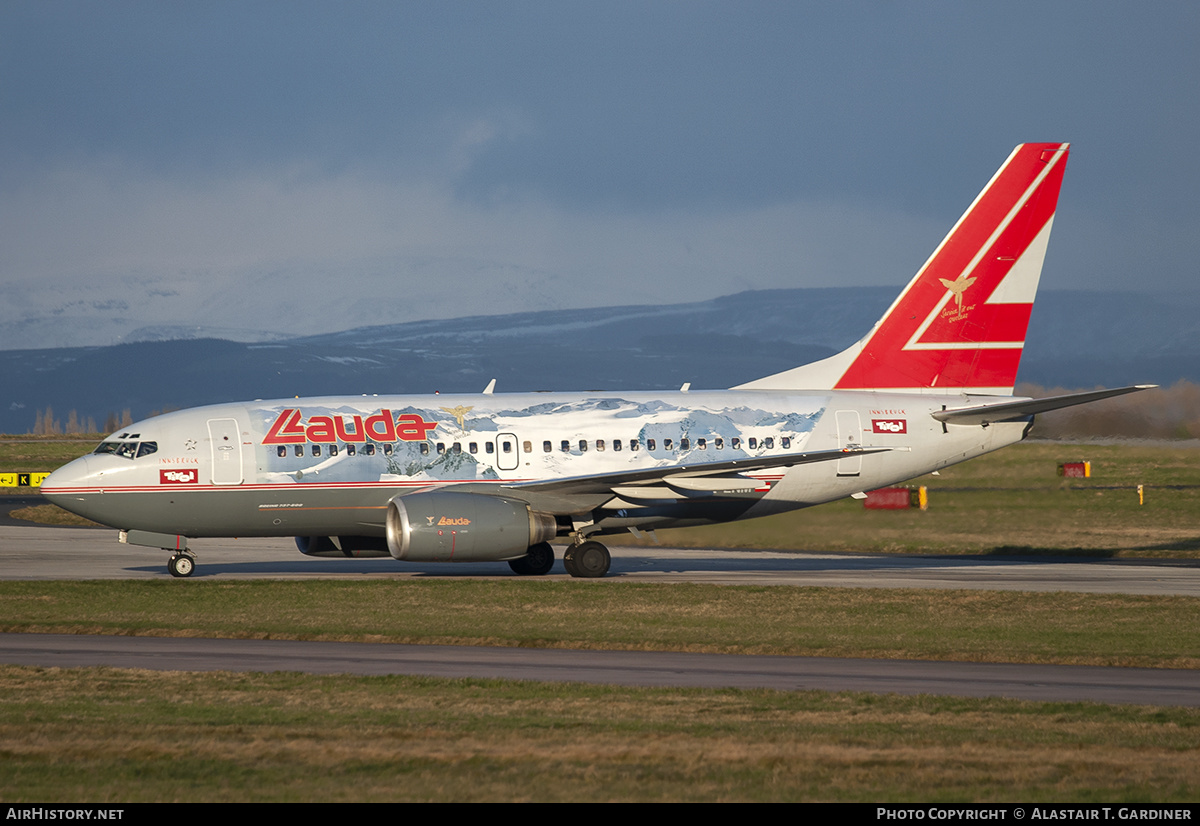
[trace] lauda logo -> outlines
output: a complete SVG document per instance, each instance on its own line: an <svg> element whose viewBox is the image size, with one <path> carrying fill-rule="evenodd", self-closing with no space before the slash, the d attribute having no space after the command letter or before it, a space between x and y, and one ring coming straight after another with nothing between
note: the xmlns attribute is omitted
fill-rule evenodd
<svg viewBox="0 0 1200 826"><path fill-rule="evenodd" d="M160 484L196 484L198 481L198 471L192 467L187 469L160 469Z"/></svg>
<svg viewBox="0 0 1200 826"><path fill-rule="evenodd" d="M369 440L381 442L408 441L425 441L430 431L437 427L437 422L426 422L419 414L402 414L394 419L391 410L383 409L378 413L365 418L357 414L349 417L320 415L310 417L306 424L301 409L285 409L276 419L263 440L262 444L332 443L336 442L361 443Z"/></svg>
<svg viewBox="0 0 1200 826"><path fill-rule="evenodd" d="M874 433L883 433L904 434L907 432L906 419L872 419L872 428Z"/></svg>

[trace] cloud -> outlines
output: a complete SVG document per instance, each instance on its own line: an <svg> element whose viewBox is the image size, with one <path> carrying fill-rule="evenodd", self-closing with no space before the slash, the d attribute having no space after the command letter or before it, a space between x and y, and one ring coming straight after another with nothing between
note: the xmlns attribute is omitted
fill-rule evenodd
<svg viewBox="0 0 1200 826"><path fill-rule="evenodd" d="M236 327L283 332L324 332L360 325L527 310L700 300L743 290L782 287L904 283L945 230L926 219L877 212L863 205L793 201L767 206L610 212L566 206L529 194L484 201L456 195L456 177L470 165L470 154L505 131L482 120L468 125L427 177L396 178L357 168L328 173L300 163L207 176L165 175L116 161L61 165L43 176L29 176L0 200L0 265L11 299L0 311L0 323L45 316L121 317L147 324Z"/></svg>

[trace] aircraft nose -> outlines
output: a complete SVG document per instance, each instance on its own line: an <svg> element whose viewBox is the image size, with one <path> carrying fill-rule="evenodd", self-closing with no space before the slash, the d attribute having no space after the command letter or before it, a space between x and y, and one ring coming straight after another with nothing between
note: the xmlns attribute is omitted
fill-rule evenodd
<svg viewBox="0 0 1200 826"><path fill-rule="evenodd" d="M41 494L54 503L56 496L62 495L65 490L84 484L90 474L87 457L80 457L57 469L44 479L41 488Z"/></svg>

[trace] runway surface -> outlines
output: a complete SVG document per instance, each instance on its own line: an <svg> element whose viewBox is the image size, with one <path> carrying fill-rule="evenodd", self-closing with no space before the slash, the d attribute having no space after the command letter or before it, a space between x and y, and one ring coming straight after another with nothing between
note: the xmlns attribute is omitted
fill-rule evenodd
<svg viewBox="0 0 1200 826"><path fill-rule="evenodd" d="M641 652L244 640L20 634L0 634L0 661L12 664L69 667L101 665L158 670L292 671L321 674L387 675L394 674L594 683L622 685L793 690L851 690L885 693L999 697L1033 700L1200 706L1200 682L1195 671L1067 666Z"/></svg>
<svg viewBox="0 0 1200 826"><path fill-rule="evenodd" d="M1200 560L1112 560L1089 558L821 554L761 551L676 549L648 546L611 548L613 560L609 578L638 582L690 582L737 585L923 588L1087 592L1200 596ZM116 530L0 525L0 579L130 579L166 577L167 551L118 543ZM515 577L506 563L408 563L385 558L355 560L304 557L289 539L210 539L191 542L198 561L193 579L301 578L354 577L398 579L458 576L487 577ZM559 560L549 577L569 580Z"/></svg>
<svg viewBox="0 0 1200 826"><path fill-rule="evenodd" d="M0 634L0 662L49 666L103 665L174 670L286 670L313 673L400 674L652 685L869 691L1048 700L1200 706L1200 671L1180 670L689 654L237 640L176 639ZM614 547L611 580L634 582L690 582L742 585L986 589L1200 596L1200 562L1193 560L1114 560L1032 557L896 556L676 549L649 547ZM117 543L115 530L26 526L0 523L0 579L165 579L167 552ZM516 577L504 563L447 565L403 563L388 558L360 560L310 558L300 555L289 539L243 539L194 541L198 562L194 580L352 578L398 580L437 577ZM549 579L569 580L558 561Z"/></svg>

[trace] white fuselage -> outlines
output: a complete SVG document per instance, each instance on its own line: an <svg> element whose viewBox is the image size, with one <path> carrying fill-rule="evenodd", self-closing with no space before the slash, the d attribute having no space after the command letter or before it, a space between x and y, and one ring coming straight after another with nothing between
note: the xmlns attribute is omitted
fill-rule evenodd
<svg viewBox="0 0 1200 826"><path fill-rule="evenodd" d="M234 536L383 535L387 503L397 495L452 485L497 486L860 446L889 450L837 460L747 472L745 487L692 492L618 485L570 519L596 525L599 532L717 522L761 516L827 502L915 477L1020 441L1027 429L1027 421L996 423L986 427L943 425L929 414L973 401L963 396L824 391L782 392L728 390L699 392L322 397L208 406L146 419L105 440L105 452L90 454L54 472L42 486L45 495L68 509L113 527L186 536Z"/></svg>

